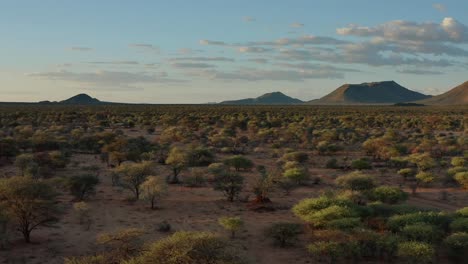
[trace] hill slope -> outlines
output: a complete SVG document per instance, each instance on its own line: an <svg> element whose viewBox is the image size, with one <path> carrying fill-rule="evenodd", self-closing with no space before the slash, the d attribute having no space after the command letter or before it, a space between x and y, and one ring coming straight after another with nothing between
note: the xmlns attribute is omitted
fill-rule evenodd
<svg viewBox="0 0 468 264"><path fill-rule="evenodd" d="M256 98L250 98L237 100L225 101L221 102L220 104L243 105L281 105L300 104L304 102L300 100L295 98L290 97L280 92L271 92L273 93L268 93Z"/></svg>
<svg viewBox="0 0 468 264"><path fill-rule="evenodd" d="M93 98L90 96L86 94L79 94L77 95L72 97L66 100L61 101L58 103L62 104L66 104L83 105L92 105L101 104L102 102L95 98Z"/></svg>
<svg viewBox="0 0 468 264"><path fill-rule="evenodd" d="M382 82L376 82L357 84L346 84L341 86L331 93L319 99L309 101L308 104L335 105L360 104L390 104L413 101L429 98L430 96L413 91L406 88L393 81L386 81Z"/></svg>
<svg viewBox="0 0 468 264"><path fill-rule="evenodd" d="M468 104L468 81L442 94L427 99L416 101L414 102L417 103L429 105L459 105Z"/></svg>

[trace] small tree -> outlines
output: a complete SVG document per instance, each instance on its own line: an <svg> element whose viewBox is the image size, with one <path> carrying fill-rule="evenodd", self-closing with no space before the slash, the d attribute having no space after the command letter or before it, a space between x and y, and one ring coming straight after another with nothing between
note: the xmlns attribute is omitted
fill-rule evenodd
<svg viewBox="0 0 468 264"><path fill-rule="evenodd" d="M233 238L235 237L235 233L241 228L243 227L244 223L240 217L222 217L218 219L218 223L222 226L228 231L231 232L231 238Z"/></svg>
<svg viewBox="0 0 468 264"><path fill-rule="evenodd" d="M227 198L228 202L233 202L236 197L238 196L241 191L243 187L244 177L237 173L227 171L229 172L226 172L215 175L214 182L214 189L218 191L222 191L225 195Z"/></svg>
<svg viewBox="0 0 468 264"><path fill-rule="evenodd" d="M236 155L236 156L231 157L224 160L224 164L227 166L234 168L237 172L241 170L248 170L252 168L253 168L254 165L252 161L240 155Z"/></svg>
<svg viewBox="0 0 468 264"><path fill-rule="evenodd" d="M408 178L411 178L415 176L416 172L411 168L402 168L404 169L400 169L397 173L402 176L404 181L408 180Z"/></svg>
<svg viewBox="0 0 468 264"><path fill-rule="evenodd" d="M297 237L301 232L302 228L300 224L294 223L276 223L266 229L266 235L274 240L276 244L283 248L289 245L293 244Z"/></svg>
<svg viewBox="0 0 468 264"><path fill-rule="evenodd" d="M154 165L152 162L148 162L136 163L133 164L129 163L123 164L117 168L117 172L120 178L118 182L121 187L131 191L135 196L136 201L140 198L141 188L141 184L145 181L147 177L153 174L154 168L153 170Z"/></svg>
<svg viewBox="0 0 468 264"><path fill-rule="evenodd" d="M56 193L51 186L44 182L37 181L27 177L13 177L6 179L0 179L0 206L4 209L6 214L11 221L23 235L25 242L30 243L30 236L32 231L41 226L44 226L57 220L58 212L56 205Z"/></svg>
<svg viewBox="0 0 468 264"><path fill-rule="evenodd" d="M275 177L274 173L268 173L264 167L263 166L256 169L260 172L260 175L256 182L255 182L253 187L253 191L256 197L256 202L262 203L270 201L269 197L268 197L270 193L274 188L275 182Z"/></svg>
<svg viewBox="0 0 468 264"><path fill-rule="evenodd" d="M413 163L417 166L420 171L425 171L430 169L436 166L436 164L435 160L431 157L429 153L416 153L409 156L408 159L411 163Z"/></svg>
<svg viewBox="0 0 468 264"><path fill-rule="evenodd" d="M415 178L412 183L411 187L413 195L414 194L416 194L416 191L418 187L422 184L428 184L434 181L435 177L432 173L423 171L421 171L417 174L416 174Z"/></svg>
<svg viewBox="0 0 468 264"><path fill-rule="evenodd" d="M93 175L85 174L87 175L73 176L71 177L66 180L66 184L72 195L79 201L81 201L93 194L95 193L95 188L99 182L100 182L98 177L94 175Z"/></svg>
<svg viewBox="0 0 468 264"><path fill-rule="evenodd" d="M180 147L177 146L172 148L171 149L168 156L166 160L166 164L170 165L172 169L173 173L173 177L170 181L170 183L176 184L180 182L178 176L183 169L187 166L188 161L188 157L186 151Z"/></svg>
<svg viewBox="0 0 468 264"><path fill-rule="evenodd" d="M288 169L283 173L283 177L293 182L298 185L300 185L307 181L309 177L308 171L304 168L295 167L297 168L292 168Z"/></svg>
<svg viewBox="0 0 468 264"><path fill-rule="evenodd" d="M144 199L150 201L151 206L151 210L155 208L155 202L162 197L166 195L167 195L167 184L161 177L151 176L150 176L141 184L142 194Z"/></svg>

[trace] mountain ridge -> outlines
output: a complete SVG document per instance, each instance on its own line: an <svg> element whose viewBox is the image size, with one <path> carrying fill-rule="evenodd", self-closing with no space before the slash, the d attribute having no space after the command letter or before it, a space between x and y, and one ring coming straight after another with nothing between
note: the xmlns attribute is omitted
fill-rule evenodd
<svg viewBox="0 0 468 264"><path fill-rule="evenodd" d="M391 104L415 101L429 98L431 96L410 90L400 85L394 81L383 81L381 82L367 82L359 84L345 84L339 87L332 92L319 99L308 101L307 104L328 105L341 105L376 104Z"/></svg>
<svg viewBox="0 0 468 264"><path fill-rule="evenodd" d="M304 103L304 101L294 98L288 96L281 92L277 91L278 92L274 92L266 93L258 97L254 98L250 98L235 100L222 101L218 104L242 105L283 105L300 104Z"/></svg>
<svg viewBox="0 0 468 264"><path fill-rule="evenodd" d="M428 105L461 105L468 104L468 81L467 81L453 88L446 92L436 96L429 98L421 100L415 101L412 103L416 103Z"/></svg>

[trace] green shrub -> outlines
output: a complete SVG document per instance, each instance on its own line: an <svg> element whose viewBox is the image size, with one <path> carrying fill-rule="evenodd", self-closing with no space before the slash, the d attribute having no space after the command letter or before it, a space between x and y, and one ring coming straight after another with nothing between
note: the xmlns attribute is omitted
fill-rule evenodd
<svg viewBox="0 0 468 264"><path fill-rule="evenodd" d="M346 253L347 252L345 244L335 242L327 241L319 241L308 245L307 248L309 252L320 259L327 258L333 263L334 262L341 257L343 257Z"/></svg>
<svg viewBox="0 0 468 264"><path fill-rule="evenodd" d="M468 189L468 172L459 172L455 174L454 178L464 189Z"/></svg>
<svg viewBox="0 0 468 264"><path fill-rule="evenodd" d="M430 212L420 212L404 214L400 215L396 215L389 218L387 224L390 230L394 231L394 232L402 230L405 226L420 223L422 223L434 225L441 229L446 230L451 220L449 216L443 213L428 211Z"/></svg>
<svg viewBox="0 0 468 264"><path fill-rule="evenodd" d="M443 233L435 226L427 224L419 223L415 223L417 224L408 225L403 228L399 234L400 234L408 240L411 241L415 241L428 242L428 243L437 241L442 237Z"/></svg>
<svg viewBox="0 0 468 264"><path fill-rule="evenodd" d="M409 241L411 242L403 242L398 245L398 249L397 254L401 259L410 263L430 263L435 255L435 251L433 247L429 244L422 242Z"/></svg>
<svg viewBox="0 0 468 264"><path fill-rule="evenodd" d="M450 230L453 232L468 232L468 218L457 218L451 223L450 224Z"/></svg>
<svg viewBox="0 0 468 264"><path fill-rule="evenodd" d="M464 157L453 157L451 160L451 165L455 167L462 167L466 165L466 162Z"/></svg>
<svg viewBox="0 0 468 264"><path fill-rule="evenodd" d="M332 229L349 230L353 229L362 225L361 220L360 218L356 217L345 217L347 218L336 219L329 221L325 224L326 227Z"/></svg>
<svg viewBox="0 0 468 264"><path fill-rule="evenodd" d="M351 167L353 169L360 170L371 169L372 167L370 163L367 159L358 159L353 161L352 160Z"/></svg>
<svg viewBox="0 0 468 264"><path fill-rule="evenodd" d="M336 179L336 183L341 187L347 189L349 189L355 191L363 191L371 189L375 186L374 178L371 176L363 174L359 172L354 172L349 174L341 176Z"/></svg>
<svg viewBox="0 0 468 264"><path fill-rule="evenodd" d="M339 219L344 218L352 217L356 215L350 208L336 205L332 205L332 206L319 210L313 213L308 215L306 218L306 222L310 223L312 226L317 227L323 227L327 225L330 221Z"/></svg>
<svg viewBox="0 0 468 264"><path fill-rule="evenodd" d="M403 191L399 188L398 187L386 186L380 186L370 191L369 198L372 200L376 201L380 201L384 203L393 204L398 203L404 201L408 198L408 194Z"/></svg>
<svg viewBox="0 0 468 264"><path fill-rule="evenodd" d="M454 233L449 236L444 240L444 244L447 248L450 255L451 256L457 259L460 259L468 257L468 233L462 232L457 232L459 233Z"/></svg>
<svg viewBox="0 0 468 264"><path fill-rule="evenodd" d="M170 236L162 239L152 244L148 248L141 256L137 257L128 263L161 263L162 259L164 264L183 264L206 263L220 263L239 264L246 263L239 254L234 251L227 242L213 234L201 232L178 232Z"/></svg>
<svg viewBox="0 0 468 264"><path fill-rule="evenodd" d="M465 208L462 208L456 211L456 215L463 217L468 217L468 207L463 207Z"/></svg>

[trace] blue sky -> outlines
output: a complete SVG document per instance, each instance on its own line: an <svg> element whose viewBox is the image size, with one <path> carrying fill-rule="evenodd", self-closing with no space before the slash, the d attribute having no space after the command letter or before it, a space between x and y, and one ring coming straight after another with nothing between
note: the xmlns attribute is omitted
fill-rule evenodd
<svg viewBox="0 0 468 264"><path fill-rule="evenodd" d="M110 101L157 103L199 103L258 96L266 92L279 91L304 100L321 97L344 83L358 83L370 81L394 80L408 88L430 94L441 93L468 79L468 1L459 0L433 2L420 0L406 1L361 0L295 1L258 0L254 1L214 1L210 0L190 1L132 1L102 0L98 1L44 0L40 1L0 0L0 101L21 101L60 100L82 92Z"/></svg>

